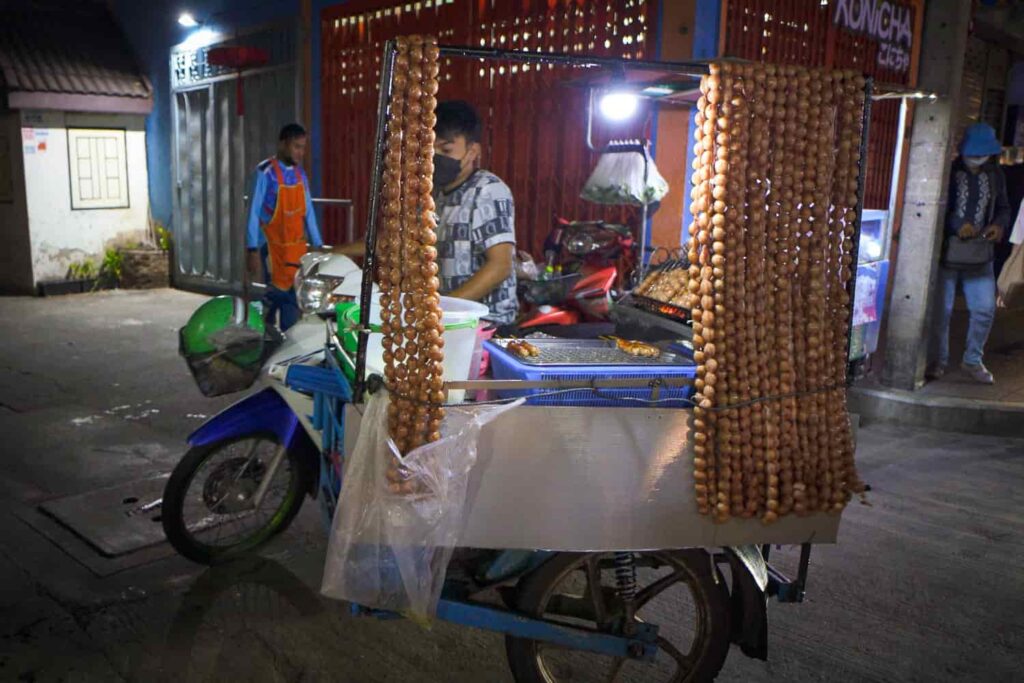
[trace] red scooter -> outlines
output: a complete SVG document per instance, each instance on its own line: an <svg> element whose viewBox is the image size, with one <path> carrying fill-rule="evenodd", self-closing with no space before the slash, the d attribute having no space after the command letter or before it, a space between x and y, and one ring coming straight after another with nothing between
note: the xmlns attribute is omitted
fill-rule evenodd
<svg viewBox="0 0 1024 683"><path fill-rule="evenodd" d="M521 295L528 313L519 328L525 328L555 325L571 325L586 321L607 321L614 296L622 288L635 263L634 242L631 231L627 226L599 221L570 221L556 217L555 226L545 242L546 279L522 282Z"/></svg>

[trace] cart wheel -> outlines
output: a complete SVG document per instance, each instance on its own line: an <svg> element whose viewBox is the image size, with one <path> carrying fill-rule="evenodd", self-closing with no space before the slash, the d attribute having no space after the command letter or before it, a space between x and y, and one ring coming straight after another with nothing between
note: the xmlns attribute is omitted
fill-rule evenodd
<svg viewBox="0 0 1024 683"><path fill-rule="evenodd" d="M273 433L266 433L234 438L190 449L174 469L165 488L162 507L162 522L165 533L172 546L184 557L202 564L216 564L239 556L256 548L287 527L300 509L307 486L303 468L294 462L295 454L289 451L274 473L259 507L253 510L251 501L262 483L281 444Z"/></svg>
<svg viewBox="0 0 1024 683"><path fill-rule="evenodd" d="M637 578L636 619L659 626L657 657L651 662L612 657L521 638L506 637L506 647L510 667L516 683L556 683L572 681L632 681L648 683L700 682L713 680L721 668L729 649L730 617L726 584L703 549L636 553ZM622 624L624 602L617 596L612 554L588 554L560 553L525 579L520 587L518 610L529 615L574 626L608 632Z"/></svg>

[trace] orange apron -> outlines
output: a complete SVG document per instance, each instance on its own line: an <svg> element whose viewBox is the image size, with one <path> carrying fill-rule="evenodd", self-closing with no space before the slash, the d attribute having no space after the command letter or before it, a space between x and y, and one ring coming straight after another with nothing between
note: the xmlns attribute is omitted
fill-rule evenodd
<svg viewBox="0 0 1024 683"><path fill-rule="evenodd" d="M301 258L308 251L305 236L306 196L305 186L300 174L296 169L297 184L285 185L283 172L276 158L271 161L278 183L276 206L271 220L263 226L268 247L271 284L278 289L288 291L293 287L295 275L300 266Z"/></svg>

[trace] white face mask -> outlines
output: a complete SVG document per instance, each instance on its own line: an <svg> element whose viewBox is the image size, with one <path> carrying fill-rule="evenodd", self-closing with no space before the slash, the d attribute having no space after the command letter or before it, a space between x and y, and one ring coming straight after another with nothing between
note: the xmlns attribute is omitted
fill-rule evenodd
<svg viewBox="0 0 1024 683"><path fill-rule="evenodd" d="M989 158L988 156L969 156L964 158L964 162L968 167L976 169L979 168L987 162Z"/></svg>

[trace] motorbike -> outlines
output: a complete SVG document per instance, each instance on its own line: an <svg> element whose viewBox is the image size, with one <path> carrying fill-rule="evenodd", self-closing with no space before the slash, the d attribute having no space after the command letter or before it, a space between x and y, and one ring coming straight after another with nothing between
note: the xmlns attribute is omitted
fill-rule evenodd
<svg viewBox="0 0 1024 683"><path fill-rule="evenodd" d="M766 564L762 548L749 547L581 553L519 550L462 550L448 570L435 618L505 634L508 663L517 683L575 680L581 675L607 680L697 681L713 680L734 642L749 656L766 659L766 597L774 594L784 601L802 601L807 559L802 554L801 575L792 582ZM162 521L168 540L183 557L213 566L249 555L291 524L307 496L317 501L328 531L336 509L344 470L344 405L353 401L350 382L354 365L339 349L329 311L334 303L360 291L361 273L334 255L305 262L297 278L297 294L305 314L265 363L261 387L206 422L187 438L189 449L170 476L164 491ZM688 625L680 639L655 625L668 616L674 624L683 619ZM354 614L381 617L399 615L352 604ZM367 384L371 394L381 382L371 375Z"/></svg>
<svg viewBox="0 0 1024 683"><path fill-rule="evenodd" d="M556 217L555 226L545 241L546 278L521 283L522 297L527 313L518 328L533 328L552 325L572 325L582 322L607 320L612 302L623 288L635 262L634 241L628 226L600 221L571 221Z"/></svg>
<svg viewBox="0 0 1024 683"><path fill-rule="evenodd" d="M207 421L187 438L190 448L175 468L164 490L162 520L166 537L180 554L202 564L218 564L254 549L287 527L298 511L306 494L316 495L321 453L314 440L319 436L306 417L314 411L310 394L291 387L285 380L288 370L322 363L326 324L332 319L335 303L358 299L363 275L359 265L343 255L310 253L303 257L295 282L297 298L304 316L283 335L262 365L262 387ZM264 511L257 520L249 513ZM240 528L243 518L249 527Z"/></svg>

